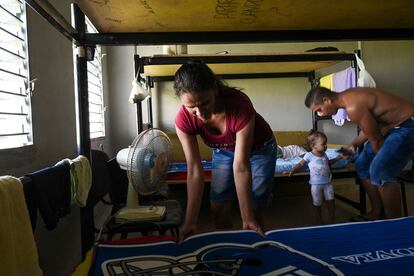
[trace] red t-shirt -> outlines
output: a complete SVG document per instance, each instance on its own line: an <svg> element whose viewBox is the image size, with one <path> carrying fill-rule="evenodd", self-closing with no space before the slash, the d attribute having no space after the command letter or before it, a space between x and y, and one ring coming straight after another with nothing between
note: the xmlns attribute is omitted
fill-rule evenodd
<svg viewBox="0 0 414 276"><path fill-rule="evenodd" d="M225 148L234 152L236 141L236 133L244 128L255 114L255 125L254 134L253 149L258 148L271 138L273 134L271 128L261 115L256 112L248 96L242 92L234 89L232 92L222 96L224 100L226 124L226 129L224 133L219 135L210 133L207 128L203 125L202 121L188 111L185 106L181 106L175 119L175 123L178 128L185 133L192 135L200 135L203 139L206 145L213 148Z"/></svg>

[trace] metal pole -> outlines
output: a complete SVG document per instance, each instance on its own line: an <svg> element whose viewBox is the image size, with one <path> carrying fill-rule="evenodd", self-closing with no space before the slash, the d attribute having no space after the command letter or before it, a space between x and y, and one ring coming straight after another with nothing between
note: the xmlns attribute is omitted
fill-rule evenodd
<svg viewBox="0 0 414 276"><path fill-rule="evenodd" d="M362 214L366 214L367 209L366 204L366 196L365 189L358 176L356 174L355 176L355 181L359 186L360 212ZM355 74L355 87L358 87L358 82L359 70L356 57L354 56L353 60L352 61L352 65L354 66ZM360 58L361 56L361 52L359 49L354 51L356 55ZM361 153L365 145L360 145L357 150ZM357 135L359 135L360 131L360 129L358 125L357 127Z"/></svg>
<svg viewBox="0 0 414 276"><path fill-rule="evenodd" d="M75 95L77 106L76 105L77 119L77 136L78 154L83 155L91 161L90 127L89 126L89 108L88 93L87 70L87 63L86 50L84 45L78 45L76 56L76 84ZM93 245L95 237L94 234L94 229L93 206L88 206L81 208L80 217L81 215L81 237L82 255L84 258L88 251ZM84 34L86 28L85 23L85 16L76 4L72 4L72 20L77 31L82 35Z"/></svg>
<svg viewBox="0 0 414 276"><path fill-rule="evenodd" d="M143 122L142 107L142 103L141 101L137 101L136 103L135 101L136 106L137 120L137 134L140 134L143 130ZM139 81L139 75L141 65L141 61L139 55L134 55L134 77L137 77Z"/></svg>
<svg viewBox="0 0 414 276"><path fill-rule="evenodd" d="M110 33L86 34L84 43L94 45L162 45L185 44L208 44L231 43L249 43L253 42L258 43L285 42L299 42L344 41L367 40L414 40L414 28L385 28L383 29L355 29L309 30L292 30L270 31L229 31L207 32L151 32L129 33Z"/></svg>
<svg viewBox="0 0 414 276"><path fill-rule="evenodd" d="M309 79L311 86L311 88L314 88L316 86L315 81L315 71L311 71L309 74ZM315 130L317 130L317 119L314 112L310 112L312 113L312 128Z"/></svg>
<svg viewBox="0 0 414 276"><path fill-rule="evenodd" d="M149 128L153 128L153 124L152 107L152 98L150 95L148 98L147 106L148 110L149 124Z"/></svg>

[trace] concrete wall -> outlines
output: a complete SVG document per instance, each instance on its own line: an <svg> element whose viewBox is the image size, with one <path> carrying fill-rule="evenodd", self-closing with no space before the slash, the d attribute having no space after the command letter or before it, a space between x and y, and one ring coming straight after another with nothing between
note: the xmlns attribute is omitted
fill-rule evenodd
<svg viewBox="0 0 414 276"><path fill-rule="evenodd" d="M112 145L111 152L109 152L110 157L115 156L118 151L123 148L128 146L137 133L136 120L136 112L135 105L130 104L128 100L132 86L131 84L134 78L134 62L133 58L134 54L134 47L108 47L108 54L107 58L108 64L107 70L108 74L108 87L109 93L108 111L111 123L111 126L107 130L112 140Z"/></svg>
<svg viewBox="0 0 414 276"><path fill-rule="evenodd" d="M72 52L72 46L71 42L55 30L43 19L29 8L27 8L30 77L38 79L32 99L33 145L19 149L1 150L0 167L0 174L10 174L18 176L51 164L67 156L76 156L76 139L74 87ZM59 7L68 7L69 1L51 1ZM60 11L68 18L70 18L70 10Z"/></svg>
<svg viewBox="0 0 414 276"><path fill-rule="evenodd" d="M33 145L16 149L0 150L0 175L12 175L18 177L22 175L54 164L64 158L74 158L77 154L75 101L74 86L74 72L72 43L29 7L27 11L28 33L28 42L30 79L37 78L32 100ZM69 215L59 221L57 229L53 231L47 231L40 216L38 216L35 238L39 254L39 259L44 275L69 275L81 260L80 221L80 213L79 208L74 206ZM70 6L71 0L51 0L50 2L70 22ZM110 131L107 131L106 139L95 140L91 145L110 149ZM106 114L107 120L107 130L109 126L109 114ZM102 74L106 75L105 69ZM105 102L109 101L107 96Z"/></svg>

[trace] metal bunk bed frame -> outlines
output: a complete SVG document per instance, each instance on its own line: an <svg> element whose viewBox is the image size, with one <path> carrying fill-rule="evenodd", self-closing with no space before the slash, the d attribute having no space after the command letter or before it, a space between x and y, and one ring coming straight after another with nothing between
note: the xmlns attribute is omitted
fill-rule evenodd
<svg viewBox="0 0 414 276"><path fill-rule="evenodd" d="M385 28L375 29L305 30L263 31L183 32L115 33L103 33L93 34L85 33L85 15L76 4L72 4L72 18L74 27L46 0L23 0L56 29L71 41L76 49L76 69L77 121L79 129L77 136L78 154L82 154L90 160L90 153L91 149L89 129L89 118L87 72L87 61L93 60L95 45L156 45L179 44L203 44L265 42L294 42L354 40L389 40L414 39L414 28L389 29ZM93 209L85 207L81 209L82 252L84 256L94 243ZM277 77L277 75L269 74L260 77ZM314 73L311 72L309 78L314 80Z"/></svg>
<svg viewBox="0 0 414 276"><path fill-rule="evenodd" d="M352 66L355 70L356 77L358 74L358 69L355 54L345 53L338 52L337 54L324 54L300 55L296 54L278 55L252 55L228 56L224 55L216 56L197 56L196 58L210 64L219 63L236 63L269 62L284 62L307 61L350 61ZM140 72L144 72L145 65L160 65L181 64L195 58L191 56L164 56L140 57L136 54L134 58L135 69L135 73ZM315 80L315 70L306 72L267 73L249 74L229 74L221 75L222 78L231 79L262 78L286 78L307 77L312 87L319 85ZM359 185L359 202L354 201L335 193L336 198L357 209L363 214L366 213L366 206L365 191L362 185ZM275 180L278 183L282 183L299 181L303 181L307 180L308 175L297 175L290 178L282 177L276 177ZM333 178L355 178L356 184L360 184L358 179L354 171L336 171ZM173 76L147 76L146 80L153 88L153 82L166 81L173 81ZM143 130L144 126L142 119L142 112L141 101L137 103L137 124L139 132ZM312 125L315 130L318 128L318 121L327 120L332 119L329 117L320 117L312 112ZM153 127L152 116L151 98L149 96L148 107L148 112L149 124L145 127ZM359 49L355 53L360 56Z"/></svg>

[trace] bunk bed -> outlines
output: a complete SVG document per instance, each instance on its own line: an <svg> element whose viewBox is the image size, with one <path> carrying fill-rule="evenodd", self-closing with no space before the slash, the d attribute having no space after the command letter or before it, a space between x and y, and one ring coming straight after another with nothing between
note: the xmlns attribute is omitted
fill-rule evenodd
<svg viewBox="0 0 414 276"><path fill-rule="evenodd" d="M330 0L317 1L300 0L294 1L261 1L257 0L211 1L197 1L196 6L192 0L174 1L161 0L147 1L126 0L122 1L96 0L79 0L72 4L73 26L46 0L24 0L60 32L74 43L76 53L77 99L77 115L79 128L78 139L78 153L90 158L89 118L86 63L93 58L94 46L99 45L157 45L180 44L269 42L360 40L374 39L381 40L414 39L414 2L407 0L385 1L378 2L373 0L365 1L352 0L335 3L335 9L328 9L332 4ZM90 249L94 241L93 220L93 208L81 208L82 250L84 254ZM100 33L85 33L85 13Z"/></svg>
<svg viewBox="0 0 414 276"><path fill-rule="evenodd" d="M355 71L355 75L358 76L358 70L356 64L356 58L354 53L346 53L337 51L327 52L272 53L244 54L189 55L158 55L143 57L135 56L134 62L137 76L144 79L153 88L154 82L167 81L172 81L175 73L181 64L194 59L201 60L207 64L219 77L227 79L282 78L307 78L312 86L318 85L315 76L315 71L328 68L345 61L348 61ZM357 202L336 194L336 198L356 208L362 213L366 212L365 192L361 184L359 187L359 201ZM332 172L334 178L355 178L355 182L359 183L352 165L345 162L341 167L335 168ZM171 184L185 183L186 179L185 169L178 168L184 168L183 164L177 163L172 165L174 171L166 181ZM278 162L275 171L275 183L284 183L291 182L304 181L308 178L308 173L300 173L292 177L282 176L278 167ZM139 132L143 129L141 102L137 102L137 123ZM312 128L316 130L318 127L318 121L329 119L328 117L322 117L312 114ZM209 181L210 171L208 167L210 165L209 160L204 160L203 164L207 181ZM148 105L148 111L149 125L152 126L152 112L151 101L149 98ZM299 131L291 133L294 134L301 133ZM300 143L303 143L305 136ZM302 134L307 131L302 131Z"/></svg>

